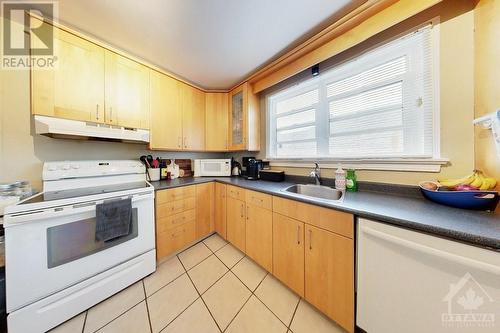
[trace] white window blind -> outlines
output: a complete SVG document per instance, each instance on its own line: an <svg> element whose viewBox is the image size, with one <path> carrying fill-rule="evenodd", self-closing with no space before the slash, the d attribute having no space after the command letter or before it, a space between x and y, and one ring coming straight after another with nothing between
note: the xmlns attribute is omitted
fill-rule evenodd
<svg viewBox="0 0 500 333"><path fill-rule="evenodd" d="M434 87L432 28L428 26L377 48L343 64L334 67L315 77L268 96L268 158L288 159L327 158L337 159L348 158L423 158L436 157L433 119L435 110L433 101Z"/></svg>

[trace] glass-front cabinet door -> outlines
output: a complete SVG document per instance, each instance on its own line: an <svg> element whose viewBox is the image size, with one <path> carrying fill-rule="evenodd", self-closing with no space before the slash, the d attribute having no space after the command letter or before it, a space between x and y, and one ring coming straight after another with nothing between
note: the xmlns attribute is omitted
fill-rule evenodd
<svg viewBox="0 0 500 333"><path fill-rule="evenodd" d="M246 148L246 102L246 84L234 89L230 94L229 137L229 150L242 150Z"/></svg>

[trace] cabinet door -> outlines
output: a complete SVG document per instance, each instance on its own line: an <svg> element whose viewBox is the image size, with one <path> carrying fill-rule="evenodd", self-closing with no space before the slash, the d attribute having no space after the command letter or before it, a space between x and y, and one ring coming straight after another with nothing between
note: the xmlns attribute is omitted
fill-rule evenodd
<svg viewBox="0 0 500 333"><path fill-rule="evenodd" d="M273 220L272 211L266 209L255 205L247 204L246 207L246 254L268 271L272 273L272 264L273 260L272 256L273 228L272 224Z"/></svg>
<svg viewBox="0 0 500 333"><path fill-rule="evenodd" d="M205 139L206 137L205 150L210 151L223 151L227 150L228 132L228 112L229 104L228 93L208 93L205 96L206 102Z"/></svg>
<svg viewBox="0 0 500 333"><path fill-rule="evenodd" d="M244 150L246 146L246 138L247 116L247 93L246 84L244 84L230 92L229 130L229 150Z"/></svg>
<svg viewBox="0 0 500 333"><path fill-rule="evenodd" d="M196 237L199 238L207 235L214 230L214 182L196 185Z"/></svg>
<svg viewBox="0 0 500 333"><path fill-rule="evenodd" d="M227 185L219 183L215 183L215 230L221 237L225 239L227 238L226 231L226 191Z"/></svg>
<svg viewBox="0 0 500 333"><path fill-rule="evenodd" d="M353 240L306 224L305 265L305 299L335 321L349 332L354 332L354 247Z"/></svg>
<svg viewBox="0 0 500 333"><path fill-rule="evenodd" d="M182 115L179 103L179 90L178 81L168 76L152 70L151 69L150 74L151 86L150 84L151 118L150 141L150 149L182 150Z"/></svg>
<svg viewBox="0 0 500 333"><path fill-rule="evenodd" d="M304 223L282 215L275 213L273 215L273 275L279 279L290 288L303 298L304 296Z"/></svg>
<svg viewBox="0 0 500 333"><path fill-rule="evenodd" d="M205 149L205 97L202 91L180 82L180 89L183 129L183 141L182 145L184 150L191 150L200 151Z"/></svg>
<svg viewBox="0 0 500 333"><path fill-rule="evenodd" d="M57 66L51 70L33 68L31 73L32 87L32 113L36 115L42 115L82 121L104 122L104 65L105 53L104 49L86 40L54 27L54 51L57 58ZM32 38L31 43L36 47L36 38Z"/></svg>
<svg viewBox="0 0 500 333"><path fill-rule="evenodd" d="M105 88L106 110L105 114L106 123L125 127L149 129L149 69L143 65L110 51L106 51L105 64L106 73L105 77L106 83Z"/></svg>
<svg viewBox="0 0 500 333"><path fill-rule="evenodd" d="M245 253L245 237L245 202L229 197L227 199L227 240L239 249Z"/></svg>

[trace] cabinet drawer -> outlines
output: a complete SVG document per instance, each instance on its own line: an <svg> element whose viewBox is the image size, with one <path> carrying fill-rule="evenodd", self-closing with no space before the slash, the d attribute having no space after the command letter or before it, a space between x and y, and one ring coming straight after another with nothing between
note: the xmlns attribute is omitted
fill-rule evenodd
<svg viewBox="0 0 500 333"><path fill-rule="evenodd" d="M353 238L354 218L352 214L341 212L335 210L317 206L303 203L296 201L274 196L273 199L273 211L278 213L326 230L336 233L349 238Z"/></svg>
<svg viewBox="0 0 500 333"><path fill-rule="evenodd" d="M156 213L157 218L161 218L180 213L188 210L195 209L195 198L188 198L186 199L169 202L162 204L157 204Z"/></svg>
<svg viewBox="0 0 500 333"><path fill-rule="evenodd" d="M184 187L179 187L177 188L158 191L156 195L156 203L161 204L178 200L187 199L185 198L195 197L195 186L188 186Z"/></svg>
<svg viewBox="0 0 500 333"><path fill-rule="evenodd" d="M272 196L259 192L248 190L246 190L246 203L249 204L261 207L268 210L272 210Z"/></svg>
<svg viewBox="0 0 500 333"><path fill-rule="evenodd" d="M195 221L190 221L192 222L185 223L179 226L165 230L165 231L157 233L157 258L160 259L173 253L184 247L195 240Z"/></svg>
<svg viewBox="0 0 500 333"><path fill-rule="evenodd" d="M228 185L227 188L227 196L241 201L245 201L245 189L239 187Z"/></svg>
<svg viewBox="0 0 500 333"><path fill-rule="evenodd" d="M195 221L196 214L194 209L184 212L157 219L157 228L158 232L162 232L173 227L176 227L187 222Z"/></svg>

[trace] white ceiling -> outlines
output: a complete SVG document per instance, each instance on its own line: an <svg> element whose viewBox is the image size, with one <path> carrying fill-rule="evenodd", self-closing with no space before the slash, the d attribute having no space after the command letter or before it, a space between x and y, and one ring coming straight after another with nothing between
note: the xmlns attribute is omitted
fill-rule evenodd
<svg viewBox="0 0 500 333"><path fill-rule="evenodd" d="M359 5L364 0L142 0L59 0L59 21L63 23L126 51L164 69L172 72L199 86L210 89L222 89L229 88L288 49L328 24L334 19L354 6Z"/></svg>

